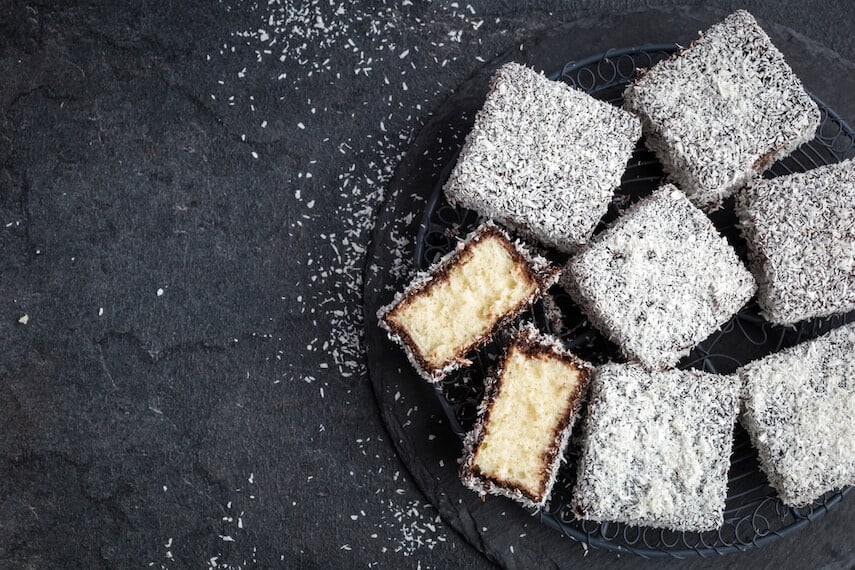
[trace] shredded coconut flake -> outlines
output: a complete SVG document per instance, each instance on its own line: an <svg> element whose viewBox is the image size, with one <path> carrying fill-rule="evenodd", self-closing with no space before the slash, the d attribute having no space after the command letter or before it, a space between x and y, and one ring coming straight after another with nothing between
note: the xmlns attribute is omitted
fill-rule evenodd
<svg viewBox="0 0 855 570"><path fill-rule="evenodd" d="M740 219L742 232L748 244L752 269L759 285L758 301L764 316L773 323L792 324L805 319L847 312L855 309L855 161L849 160L841 163L817 168L808 172L758 181L738 195L736 211Z"/></svg>
<svg viewBox="0 0 855 570"><path fill-rule="evenodd" d="M569 251L585 243L604 214L624 171L635 144L641 134L641 123L630 114L562 83L553 81L522 65L510 63L499 69L492 80L491 89L469 135L444 190L450 202L472 209L489 218L518 230L560 250Z"/></svg>
<svg viewBox="0 0 855 570"><path fill-rule="evenodd" d="M711 221L672 185L665 185L627 210L612 227L597 235L588 247L570 260L562 277L562 284L596 326L618 344L628 358L638 360L651 369L672 367L693 347L720 327L752 297L756 289L756 283L725 238L719 235Z"/></svg>
<svg viewBox="0 0 855 570"><path fill-rule="evenodd" d="M612 521L684 531L701 531L714 529L722 525L733 430L739 405L739 383L736 377L714 375L695 370L671 370L663 372L649 372L637 365L608 364L599 368L592 379L589 408L579 466L579 477L573 495L574 508L580 517L596 521Z"/></svg>
<svg viewBox="0 0 855 570"><path fill-rule="evenodd" d="M771 355L742 367L738 372L744 383L742 421L759 453L761 466L784 502L795 507L808 505L826 492L855 483L855 394L855 322L834 330L821 337Z"/></svg>
<svg viewBox="0 0 855 570"><path fill-rule="evenodd" d="M648 146L654 150L668 173L695 204L707 210L719 209L723 199L763 171L777 159L787 155L801 144L813 138L821 117L817 106L767 35L748 12L739 10L705 32L697 41L674 57L661 61L631 84L624 93L624 107L642 116Z"/></svg>

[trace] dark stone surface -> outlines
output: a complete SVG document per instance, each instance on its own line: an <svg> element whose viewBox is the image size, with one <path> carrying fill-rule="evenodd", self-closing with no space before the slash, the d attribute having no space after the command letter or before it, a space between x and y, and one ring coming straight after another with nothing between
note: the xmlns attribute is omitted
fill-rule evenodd
<svg viewBox="0 0 855 570"><path fill-rule="evenodd" d="M509 560L484 527L484 513L456 503L457 487L431 483L434 472L413 462L407 446L420 449L425 459L453 457L454 444L415 386L396 405L414 408L406 434L435 433L436 439L398 442L406 461L397 458L367 379L361 344L361 262L368 243L373 209L410 138L464 79L507 50L562 24L578 21L573 41L585 54L625 42L630 29L614 30L611 16L639 7L640 2L534 2L525 6L491 2L390 5L380 0L337 4L307 2L289 12L275 4L75 1L56 3L0 1L0 337L4 346L0 375L0 568L241 567L476 567L490 564L453 529L461 529L495 560ZM855 52L849 3L742 3L762 18L799 31L778 33L784 44L809 49L830 68L851 71ZM849 504L772 557L750 553L743 562L762 566L799 547L825 564L852 565L851 538L828 528L853 529ZM850 120L855 119L852 98L822 88L826 67L800 69L805 82ZM545 553L557 538L528 521ZM517 563L541 561L534 541ZM590 555L603 567L624 563L607 554ZM556 58L571 47L556 38ZM450 525L427 502L437 501ZM724 11L738 3L719 2Z"/></svg>

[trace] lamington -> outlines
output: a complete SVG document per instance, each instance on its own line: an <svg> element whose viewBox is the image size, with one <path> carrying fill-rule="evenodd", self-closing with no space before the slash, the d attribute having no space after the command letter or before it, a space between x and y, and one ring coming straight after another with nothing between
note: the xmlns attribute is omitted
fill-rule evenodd
<svg viewBox="0 0 855 570"><path fill-rule="evenodd" d="M489 341L497 331L508 325L546 291L557 280L560 270L542 257L531 253L520 241L515 241L491 222L483 224L425 272L419 273L405 290L395 296L393 302L378 311L379 325L387 331L391 339L400 344L416 370L429 382L437 382L454 369L470 364L467 354Z"/></svg>
<svg viewBox="0 0 855 570"><path fill-rule="evenodd" d="M589 365L565 350L556 338L540 333L530 324L520 329L507 348L496 370L487 381L486 395L479 409L479 418L474 428L465 438L464 455L461 461L461 479L465 486L483 495L488 493L510 497L529 507L542 508L548 500L585 392L592 369Z"/></svg>
<svg viewBox="0 0 855 570"><path fill-rule="evenodd" d="M594 325L618 346L628 359L637 360L650 369L662 369L672 367L697 344L705 339L722 325L755 294L756 283L725 238L720 235L708 217L691 203L677 188L669 183L629 208L613 225L597 235L586 248L570 259L561 278L562 285Z"/></svg>
<svg viewBox="0 0 855 570"><path fill-rule="evenodd" d="M813 139L821 118L818 107L768 36L747 11L739 10L704 32L700 38L671 58L659 62L627 87L624 94L624 108L641 115L646 143L657 155L669 175L697 206L709 211L718 209L724 199L762 172L776 160L789 154L803 143Z"/></svg>
<svg viewBox="0 0 855 570"><path fill-rule="evenodd" d="M771 322L786 325L810 318L827 316L855 310L855 161L848 160L829 166L823 166L807 172L757 181L737 194L736 211L748 249L750 266L759 285L758 300L762 315Z"/></svg>
<svg viewBox="0 0 855 570"><path fill-rule="evenodd" d="M563 83L554 81L520 64L510 63L500 68L493 77L490 90L461 151L459 158L444 188L445 195L452 204L468 208L558 250L569 251L586 242L605 213L641 132L640 121L629 113Z"/></svg>
<svg viewBox="0 0 855 570"><path fill-rule="evenodd" d="M718 528L723 522L733 431L739 408L739 380L733 376L722 376L695 370L674 370L651 372L636 364L612 364L599 367L592 377L576 486L573 493L573 509L579 518L600 522L610 521L681 531L705 531Z"/></svg>
<svg viewBox="0 0 855 570"><path fill-rule="evenodd" d="M785 504L800 507L810 504L826 493L855 483L855 385L855 322L836 329L814 340L808 341L750 363L737 371L743 382L742 422L759 454L760 463L772 486Z"/></svg>

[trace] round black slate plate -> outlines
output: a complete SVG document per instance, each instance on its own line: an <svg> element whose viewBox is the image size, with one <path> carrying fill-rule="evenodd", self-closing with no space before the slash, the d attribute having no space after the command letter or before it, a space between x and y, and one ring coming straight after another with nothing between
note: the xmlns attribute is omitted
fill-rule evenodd
<svg viewBox="0 0 855 570"><path fill-rule="evenodd" d="M795 509L782 504L758 467L757 455L742 427L737 425L732 455L724 523L719 530L702 533L673 532L614 523L599 524L575 519L569 502L575 478L577 446L570 446L547 510L539 513L541 521L597 548L633 552L646 557L707 555L751 548L785 536L821 516L850 490L829 493L810 507ZM682 360L679 366L726 374L749 361L816 336L855 318L855 313L804 322L793 328L775 327L760 317L753 302ZM668 44L614 50L567 64L549 77L562 81L618 106L622 102L623 88L635 77L637 68L647 68L676 51L679 46ZM415 242L414 262L423 270L456 245L458 239L473 229L479 221L477 213L448 205L441 190L456 159L444 166L425 207ZM616 347L595 330L558 286L550 293L563 318L559 324L546 317L542 302L534 307L528 317L542 329L559 336L567 347L596 364L621 358ZM823 119L816 138L770 168L766 177L799 172L855 156L855 134L828 106L818 100ZM478 354L473 368L451 375L436 385L436 393L456 433L462 438L474 423L477 407L483 395L484 376L499 354L499 347L492 343ZM621 210L658 187L665 177L660 164L641 141L635 150L618 190L601 227L618 216ZM730 198L723 209L712 216L718 230L729 239L744 259L745 245L740 236ZM567 257L552 252L552 260L561 264Z"/></svg>
<svg viewBox="0 0 855 570"><path fill-rule="evenodd" d="M413 371L399 347L389 341L377 324L376 311L406 285L414 269L414 243L427 204L445 167L451 163L484 99L490 77L500 63L513 60L547 71L559 69L575 54L598 53L614 45L640 45L652 41L678 41L685 46L703 29L727 15L719 10L694 8L647 9L623 14L603 14L569 23L512 46L507 53L483 67L461 85L435 111L405 155L389 185L384 203L377 210L375 231L365 260L364 285L365 342L369 375L384 424L408 474L439 512L444 522L492 560L505 568L571 568L580 562L619 568L658 568L659 562L616 556L610 551L587 548L587 542L562 539L566 534L560 533L511 501L494 496L483 502L459 483L456 459L461 453L460 441L432 388ZM855 106L848 95L855 87L855 77L848 71L852 64L840 60L837 55L785 28L761 21L808 88L833 103L847 117L855 117ZM837 544L851 531L828 531L851 528L855 509L846 499L821 522L762 549L749 548L738 559L742 565L787 565L795 559L820 564L845 558ZM688 558L676 566L694 570L717 568L720 562L670 549L669 556Z"/></svg>

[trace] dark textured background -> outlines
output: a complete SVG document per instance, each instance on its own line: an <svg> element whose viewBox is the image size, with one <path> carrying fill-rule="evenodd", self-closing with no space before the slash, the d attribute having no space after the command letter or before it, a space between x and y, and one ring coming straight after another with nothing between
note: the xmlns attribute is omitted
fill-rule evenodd
<svg viewBox="0 0 855 570"><path fill-rule="evenodd" d="M581 45L626 45L626 33L644 30L613 27L614 16L662 2L418 2L307 2L294 6L226 0L217 3L155 2L0 2L0 339L0 567L415 567L486 566L488 561L455 531L460 519L444 522L416 485L389 440L367 377L361 342L361 274L375 209L397 163L422 126L462 82L497 57L564 25ZM783 36L815 53L824 65L800 71L809 88L830 72L854 75L853 8L840 2L715 2L722 12L746 6L762 20L794 29ZM760 552L724 559L753 566L797 561L806 566L853 567L853 508L850 501L765 558ZM414 417L409 433L442 432L443 424L409 401L401 413ZM851 90L817 92L851 122L855 120ZM475 543L498 561L508 557L485 530ZM595 553L587 558L601 567L627 565L626 557ZM584 552L567 547L566 565L578 563ZM431 451L453 460L454 448Z"/></svg>

